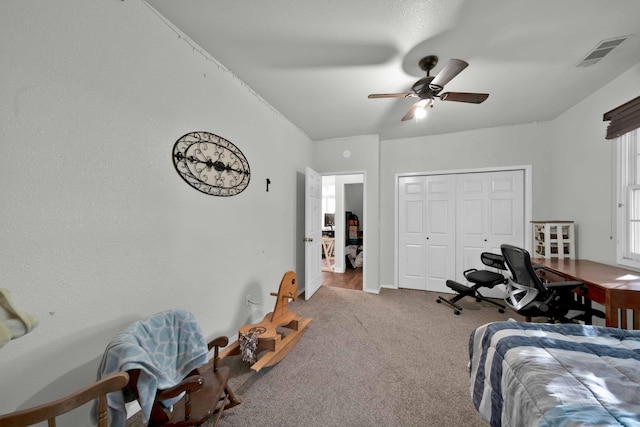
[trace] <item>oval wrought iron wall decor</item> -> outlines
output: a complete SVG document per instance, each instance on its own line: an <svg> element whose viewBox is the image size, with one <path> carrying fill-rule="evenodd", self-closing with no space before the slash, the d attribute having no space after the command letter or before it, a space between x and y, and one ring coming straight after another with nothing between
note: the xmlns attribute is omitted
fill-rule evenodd
<svg viewBox="0 0 640 427"><path fill-rule="evenodd" d="M248 161L242 152L231 142L217 135L207 132L190 132L177 140L173 148L173 162L176 170L183 179L192 187L201 192L209 195L226 197L237 195L247 188L250 180L250 169Z"/></svg>

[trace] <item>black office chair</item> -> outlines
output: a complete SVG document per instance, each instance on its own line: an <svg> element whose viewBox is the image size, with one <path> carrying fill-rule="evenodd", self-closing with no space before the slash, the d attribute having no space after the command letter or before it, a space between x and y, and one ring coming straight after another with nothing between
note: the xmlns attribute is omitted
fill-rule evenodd
<svg viewBox="0 0 640 427"><path fill-rule="evenodd" d="M504 313L505 306L483 296L479 291L480 288L492 288L500 284L504 284L508 281L501 273L491 270L480 270L473 268L464 271L463 274L467 280L474 284L471 286L467 286L452 280L447 280L445 284L457 294L453 298L449 299L439 296L436 302L448 304L454 310L454 314L459 315L463 308L455 303L467 296L475 298L477 302L484 301L494 305L498 307L500 313ZM502 255L485 252L481 253L481 260L483 264L490 268L501 271L507 270Z"/></svg>
<svg viewBox="0 0 640 427"><path fill-rule="evenodd" d="M538 277L527 250L503 243L501 249L505 262L513 277L508 281L505 299L506 304L520 314L526 317L546 317L550 323L570 323L579 320L585 320L590 323L590 315L595 314L584 302L577 298L573 290L583 285L580 281L549 282L545 283Z"/></svg>

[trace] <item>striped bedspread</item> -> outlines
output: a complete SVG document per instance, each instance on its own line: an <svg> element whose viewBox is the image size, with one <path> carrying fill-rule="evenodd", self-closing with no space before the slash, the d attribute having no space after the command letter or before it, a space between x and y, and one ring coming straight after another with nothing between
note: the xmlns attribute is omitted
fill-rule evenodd
<svg viewBox="0 0 640 427"><path fill-rule="evenodd" d="M469 346L472 400L481 417L493 427L542 426L640 426L640 331L631 331L612 328L571 324L545 324L510 322L496 322L481 326L471 334Z"/></svg>

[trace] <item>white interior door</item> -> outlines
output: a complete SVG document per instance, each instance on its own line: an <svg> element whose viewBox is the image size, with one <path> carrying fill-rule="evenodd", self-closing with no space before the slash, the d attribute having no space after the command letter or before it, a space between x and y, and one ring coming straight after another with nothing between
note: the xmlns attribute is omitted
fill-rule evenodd
<svg viewBox="0 0 640 427"><path fill-rule="evenodd" d="M455 175L434 175L426 177L426 204L425 215L426 233L425 237L427 258L426 265L426 290L437 292L445 292L449 290L445 281L455 276L456 272L455 240L456 230Z"/></svg>
<svg viewBox="0 0 640 427"><path fill-rule="evenodd" d="M462 283L467 283L462 272L471 268L485 268L480 259L481 253L486 251L500 254L500 245L504 243L524 247L524 173L521 169L510 171L462 174L457 176L456 196L457 204L456 262L458 266L456 280ZM504 296L504 286L498 286L492 289L485 289L481 292L486 296L500 298Z"/></svg>
<svg viewBox="0 0 640 427"><path fill-rule="evenodd" d="M305 283L305 299L309 300L322 284L322 252L322 184L321 175L312 169L307 167L305 178Z"/></svg>
<svg viewBox="0 0 640 427"><path fill-rule="evenodd" d="M425 236L426 232L425 221L426 178L422 176L414 176L410 177L400 177L398 183L399 204L398 208L399 222L398 257L399 287L413 289L426 290L426 243Z"/></svg>
<svg viewBox="0 0 640 427"><path fill-rule="evenodd" d="M455 276L455 175L439 175L437 176L399 177L399 242L398 255L399 287L433 291L443 291L447 290L445 281Z"/></svg>

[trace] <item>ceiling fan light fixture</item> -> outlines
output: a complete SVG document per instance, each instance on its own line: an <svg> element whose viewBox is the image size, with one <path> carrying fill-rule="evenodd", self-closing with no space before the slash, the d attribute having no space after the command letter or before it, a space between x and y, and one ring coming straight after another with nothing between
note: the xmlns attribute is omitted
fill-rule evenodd
<svg viewBox="0 0 640 427"><path fill-rule="evenodd" d="M450 59L441 71L435 76L430 75L431 69L437 64L438 58L434 55L430 55L420 60L419 67L428 74L414 83L409 92L405 93L384 93L370 94L367 98L419 98L420 100L412 105L407 113L402 117L401 121L405 121L416 118L416 120L426 117L426 107L433 107L434 103L434 98L438 98L443 101L452 101L478 104L483 102L488 98L489 94L483 93L459 92L452 92L440 93L444 88L445 85L455 77L469 65L466 61L459 59Z"/></svg>
<svg viewBox="0 0 640 427"><path fill-rule="evenodd" d="M417 102L417 106L423 109L427 108L428 107L433 107L434 102L433 98L424 98Z"/></svg>
<svg viewBox="0 0 640 427"><path fill-rule="evenodd" d="M414 113L414 117L418 120L425 118L427 115L427 108L432 107L433 107L434 103L434 102L433 98L424 98L426 99L422 99L416 103L416 107Z"/></svg>

